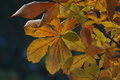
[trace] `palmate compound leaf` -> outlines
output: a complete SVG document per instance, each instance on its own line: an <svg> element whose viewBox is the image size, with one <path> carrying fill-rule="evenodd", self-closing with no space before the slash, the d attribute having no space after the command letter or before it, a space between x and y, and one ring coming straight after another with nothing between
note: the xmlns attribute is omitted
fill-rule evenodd
<svg viewBox="0 0 120 80"><path fill-rule="evenodd" d="M69 80L93 80L94 78L92 75L83 69L81 68L78 68L74 69L68 77L71 79Z"/></svg>
<svg viewBox="0 0 120 80"><path fill-rule="evenodd" d="M79 55L69 58L66 62L63 68L63 71L64 73L69 75L71 72L72 71L76 68L78 68L82 67L82 66L86 60L87 60L89 55L85 54L81 55Z"/></svg>
<svg viewBox="0 0 120 80"><path fill-rule="evenodd" d="M84 46L82 43L80 38L76 32L72 31L67 31L62 37L64 41L70 50L74 50L82 52L84 52L85 47Z"/></svg>
<svg viewBox="0 0 120 80"><path fill-rule="evenodd" d="M30 19L33 19L34 18L45 11L46 10L53 6L55 3L49 2L40 2L34 1L27 4L24 4L18 11L11 16L12 17L18 16Z"/></svg>
<svg viewBox="0 0 120 80"><path fill-rule="evenodd" d="M53 37L49 38L45 38L33 40L28 47L27 52L27 57L28 61L32 61L32 63L36 63L40 61L44 56L47 52L48 50L48 46L50 46L56 41L56 37Z"/></svg>
<svg viewBox="0 0 120 80"><path fill-rule="evenodd" d="M71 52L68 48L64 42L60 37L52 46L53 47L49 48L49 52L47 56L46 57L46 62L45 60L46 64L46 67L48 71L52 74L53 74L61 68L62 69L64 64L68 58L72 57L72 53Z"/></svg>
<svg viewBox="0 0 120 80"><path fill-rule="evenodd" d="M28 35L39 38L44 37L52 36L56 36L57 34L54 30L47 25L45 25L41 27L39 27L40 21L42 20L38 19L36 20L30 20L26 23L24 27L25 33L27 35Z"/></svg>

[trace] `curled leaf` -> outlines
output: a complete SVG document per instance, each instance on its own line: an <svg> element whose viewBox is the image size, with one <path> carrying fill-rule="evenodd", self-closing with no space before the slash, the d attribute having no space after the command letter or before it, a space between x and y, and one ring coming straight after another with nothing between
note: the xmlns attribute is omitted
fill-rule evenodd
<svg viewBox="0 0 120 80"><path fill-rule="evenodd" d="M27 4L24 4L18 11L11 16L12 17L18 16L30 19L33 19L34 18L45 11L46 10L54 5L56 3L48 2L40 2L34 1Z"/></svg>
<svg viewBox="0 0 120 80"><path fill-rule="evenodd" d="M41 20L39 19L35 20L30 20L26 23L24 27L25 33L27 35L28 35L39 38L42 37L47 37L56 36L56 32L50 27L47 25L43 25L45 26L39 27L39 25Z"/></svg>
<svg viewBox="0 0 120 80"><path fill-rule="evenodd" d="M44 26L42 25L49 23L51 21L55 18L56 18L59 13L59 4L56 4L54 5L47 10L46 13L43 14L41 21L40 26Z"/></svg>

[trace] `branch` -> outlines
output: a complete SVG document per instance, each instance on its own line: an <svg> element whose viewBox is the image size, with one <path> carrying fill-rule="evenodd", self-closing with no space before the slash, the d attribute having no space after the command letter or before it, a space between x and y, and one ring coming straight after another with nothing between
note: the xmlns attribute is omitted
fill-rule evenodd
<svg viewBox="0 0 120 80"><path fill-rule="evenodd" d="M108 35L106 33L103 29L102 27L104 26L102 24L100 28L97 24L93 24L97 29L101 31L104 35L105 36L108 38L117 45L120 46L120 43L117 42L112 38Z"/></svg>

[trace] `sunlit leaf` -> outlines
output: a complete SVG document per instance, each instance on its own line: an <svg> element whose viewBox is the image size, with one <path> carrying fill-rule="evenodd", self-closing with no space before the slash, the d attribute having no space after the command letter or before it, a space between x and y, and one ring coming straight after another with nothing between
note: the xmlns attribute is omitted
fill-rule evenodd
<svg viewBox="0 0 120 80"><path fill-rule="evenodd" d="M11 16L12 17L18 16L30 19L33 19L34 18L45 11L46 10L54 5L56 3L48 2L40 2L34 1L27 4L24 4L18 11Z"/></svg>
<svg viewBox="0 0 120 80"><path fill-rule="evenodd" d="M62 29L61 34L64 34L65 32L74 28L76 24L76 18L74 18L70 19L68 21L68 19L62 22L61 25Z"/></svg>
<svg viewBox="0 0 120 80"><path fill-rule="evenodd" d="M40 26L44 26L43 25L48 23L54 19L55 18L56 18L59 13L59 4L55 4L55 5L49 8L46 12L46 13L43 14L41 21Z"/></svg>
<svg viewBox="0 0 120 80"><path fill-rule="evenodd" d="M96 13L93 11L91 11L87 13L86 16L91 19L96 20L94 21L98 22L98 18Z"/></svg>
<svg viewBox="0 0 120 80"><path fill-rule="evenodd" d="M109 20L112 20L113 18L113 16L115 12L116 7L119 1L120 0L106 0L107 8L107 9L109 16Z"/></svg>
<svg viewBox="0 0 120 80"><path fill-rule="evenodd" d="M51 28L47 25L45 25L41 27L39 27L40 21L40 19L36 19L38 20L30 20L26 23L24 27L25 33L26 35L30 35L31 36L40 38L41 37L55 36L56 36L57 33Z"/></svg>
<svg viewBox="0 0 120 80"><path fill-rule="evenodd" d="M52 26L53 26L54 30L56 31L59 36L62 29L62 27L60 25L60 19L58 18L53 19L49 24Z"/></svg>
<svg viewBox="0 0 120 80"><path fill-rule="evenodd" d="M62 37L64 41L70 50L74 50L83 52L85 48L81 41L80 37L77 35L78 34L72 31L69 31L65 33ZM74 38L71 38L72 37Z"/></svg>
<svg viewBox="0 0 120 80"><path fill-rule="evenodd" d="M64 73L66 74L70 74L70 72L76 68L78 68L82 67L82 66L87 59L88 57L88 55L84 54L82 55L78 55L68 59L65 64L63 70Z"/></svg>
<svg viewBox="0 0 120 80"><path fill-rule="evenodd" d="M90 80L94 79L94 77L83 69L79 68L75 69L74 69L68 77L71 79L69 80Z"/></svg>
<svg viewBox="0 0 120 80"><path fill-rule="evenodd" d="M34 63L38 62L43 58L46 53L48 49L48 46L50 46L55 42L56 38L54 37L52 38L48 38L44 39L46 38L41 39L37 39L33 41L32 40L32 44L31 42L29 46L28 45L27 53L27 57L28 61L32 61L32 63Z"/></svg>
<svg viewBox="0 0 120 80"><path fill-rule="evenodd" d="M46 60L45 61L47 70L52 74L56 73L56 70L57 72L60 68L59 57L58 59L59 55L58 57L59 53L59 40L57 41L53 44L49 50L48 55L47 53Z"/></svg>
<svg viewBox="0 0 120 80"><path fill-rule="evenodd" d="M68 2L61 5L60 6L60 13L62 16L66 16L70 10L68 9L71 7L72 1L68 1Z"/></svg>
<svg viewBox="0 0 120 80"><path fill-rule="evenodd" d="M100 11L106 11L106 1L104 0L97 0L97 1L95 5L95 9L99 10Z"/></svg>
<svg viewBox="0 0 120 80"><path fill-rule="evenodd" d="M61 38L59 44L60 48L60 52L59 57L60 61L59 59L61 66L62 70L63 68L64 63L65 65L66 60L70 58L71 56L72 58L72 54L68 47L67 47L65 43Z"/></svg>

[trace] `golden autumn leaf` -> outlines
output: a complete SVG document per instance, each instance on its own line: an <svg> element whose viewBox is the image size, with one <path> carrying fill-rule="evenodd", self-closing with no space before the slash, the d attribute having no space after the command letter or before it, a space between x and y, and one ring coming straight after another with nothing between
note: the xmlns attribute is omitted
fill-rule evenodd
<svg viewBox="0 0 120 80"><path fill-rule="evenodd" d="M52 74L53 74L61 68L62 69L64 64L68 58L72 57L72 53L71 52L66 45L63 40L59 38L53 45L51 48L48 49L50 49L48 55L46 57L46 62L45 60L46 64L46 67L48 71Z"/></svg>
<svg viewBox="0 0 120 80"><path fill-rule="evenodd" d="M71 79L69 80L93 80L94 78L92 75L83 69L81 68L78 68L74 69L68 77Z"/></svg>
<svg viewBox="0 0 120 80"><path fill-rule="evenodd" d="M71 56L72 58L72 54L70 50L67 46L63 40L64 39L60 39L59 45L60 49L59 57L58 57L60 62L61 68L62 70L63 68L63 67L67 59L68 60Z"/></svg>
<svg viewBox="0 0 120 80"><path fill-rule="evenodd" d="M35 63L40 61L44 56L48 50L48 46L50 46L55 42L56 38L54 37L50 38L46 38L33 40L28 47L27 52L27 57L28 61L32 61L32 63Z"/></svg>
<svg viewBox="0 0 120 80"><path fill-rule="evenodd" d="M85 47L87 47L92 44L92 38L91 33L89 29L85 27L82 27L82 30L80 32L81 39L83 44L84 44Z"/></svg>
<svg viewBox="0 0 120 80"><path fill-rule="evenodd" d="M59 13L59 4L56 4L54 5L47 10L46 13L43 14L41 21L40 26L44 26L42 25L49 23L51 21L55 18L56 18Z"/></svg>
<svg viewBox="0 0 120 80"><path fill-rule="evenodd" d="M79 68L82 67L82 66L87 59L88 59L88 55L84 54L83 55L79 55L69 58L66 62L64 66L63 71L64 73L69 75L73 69L74 70L75 68Z"/></svg>
<svg viewBox="0 0 120 80"><path fill-rule="evenodd" d="M27 35L28 35L39 38L44 37L56 36L57 34L52 28L47 25L45 25L41 27L39 27L41 20L39 19L35 20L30 20L26 23L24 27L25 33Z"/></svg>
<svg viewBox="0 0 120 80"><path fill-rule="evenodd" d="M61 67L59 61L59 57L58 59L59 56L58 55L60 54L59 49L59 40L55 42L51 47L50 49L49 47L49 51L46 57L46 60L45 61L47 70L52 74L56 73L56 70L57 72L60 68Z"/></svg>
<svg viewBox="0 0 120 80"><path fill-rule="evenodd" d="M56 3L48 2L40 2L34 1L27 4L24 4L18 11L11 16L12 17L18 16L30 19L33 19L34 18L45 11L46 10L54 5Z"/></svg>
<svg viewBox="0 0 120 80"><path fill-rule="evenodd" d="M106 0L107 9L109 16L109 20L112 20L113 18L113 16L115 12L116 7L119 1L120 0Z"/></svg>
<svg viewBox="0 0 120 80"><path fill-rule="evenodd" d="M76 22L76 18L70 18L72 19L68 19L62 22L60 23L62 24L60 24L62 28L61 33L62 34L64 34L66 31L71 30L74 28L75 28Z"/></svg>

